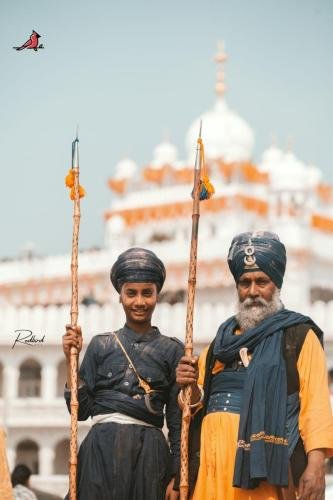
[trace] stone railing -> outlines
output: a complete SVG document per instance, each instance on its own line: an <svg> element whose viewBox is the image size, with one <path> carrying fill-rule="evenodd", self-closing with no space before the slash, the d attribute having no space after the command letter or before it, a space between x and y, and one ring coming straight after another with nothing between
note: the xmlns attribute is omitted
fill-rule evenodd
<svg viewBox="0 0 333 500"><path fill-rule="evenodd" d="M26 307L8 307L0 308L0 344L10 346L15 336L15 330L24 329L30 330L38 337L45 334L45 340L48 345L61 343L61 337L64 332L64 325L70 322L69 306L51 306L45 307L37 306L32 308ZM96 305L86 306L79 306L79 323L82 327L85 341L88 342L94 334L115 330L122 326L125 320L122 307L118 304L100 306ZM200 345L209 343L216 333L219 324L233 313L231 305L203 303L195 307L194 320L194 332L195 342ZM163 334L184 339L185 331L186 304L171 305L162 303L157 306L153 318L153 324L157 325ZM326 341L333 341L333 301L327 303L317 302L300 312L311 316L325 332Z"/></svg>

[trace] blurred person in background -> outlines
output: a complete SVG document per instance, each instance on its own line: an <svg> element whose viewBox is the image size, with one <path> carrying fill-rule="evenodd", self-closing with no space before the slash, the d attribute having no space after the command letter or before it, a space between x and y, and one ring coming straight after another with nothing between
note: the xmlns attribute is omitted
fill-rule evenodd
<svg viewBox="0 0 333 500"><path fill-rule="evenodd" d="M30 488L29 479L30 481L31 472L30 468L23 464L19 464L15 466L15 467L11 475L11 479L13 487L14 497L15 500L38 500L36 495Z"/></svg>

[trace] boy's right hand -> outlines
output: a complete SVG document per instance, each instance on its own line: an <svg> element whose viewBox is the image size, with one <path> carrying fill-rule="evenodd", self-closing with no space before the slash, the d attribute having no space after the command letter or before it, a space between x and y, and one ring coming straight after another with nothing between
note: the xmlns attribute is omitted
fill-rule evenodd
<svg viewBox="0 0 333 500"><path fill-rule="evenodd" d="M80 326L73 327L67 324L66 327L66 334L62 336L63 351L67 360L71 359L70 358L70 351L72 347L76 348L79 354L82 348L82 332Z"/></svg>

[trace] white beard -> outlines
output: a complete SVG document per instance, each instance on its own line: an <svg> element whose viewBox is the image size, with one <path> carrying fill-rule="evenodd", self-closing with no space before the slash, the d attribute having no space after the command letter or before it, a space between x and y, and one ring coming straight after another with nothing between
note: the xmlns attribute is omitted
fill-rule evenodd
<svg viewBox="0 0 333 500"><path fill-rule="evenodd" d="M280 290L276 289L270 301L266 301L265 299L259 297L255 299L248 298L241 302L238 299L238 305L237 303L238 311L236 317L241 330L246 331L257 326L260 323L266 318L279 311L284 307L280 299Z"/></svg>

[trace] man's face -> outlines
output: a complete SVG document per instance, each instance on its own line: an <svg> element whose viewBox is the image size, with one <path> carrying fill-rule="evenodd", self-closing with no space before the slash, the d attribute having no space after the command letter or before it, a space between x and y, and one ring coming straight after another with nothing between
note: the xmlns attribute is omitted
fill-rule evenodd
<svg viewBox="0 0 333 500"><path fill-rule="evenodd" d="M156 284L154 283L124 283L121 289L120 298L126 317L128 323L140 324L150 322L154 310L156 305L158 296Z"/></svg>
<svg viewBox="0 0 333 500"><path fill-rule="evenodd" d="M238 296L241 303L247 300L249 307L253 307L262 305L261 299L270 303L277 288L273 282L264 272L257 270L259 271L245 273L241 276L237 286Z"/></svg>
<svg viewBox="0 0 333 500"><path fill-rule="evenodd" d="M256 326L267 317L281 310L283 306L279 297L279 290L269 277L263 271L255 271L257 272L244 273L239 280L237 287L238 296L239 300L237 318L241 330L245 331Z"/></svg>

